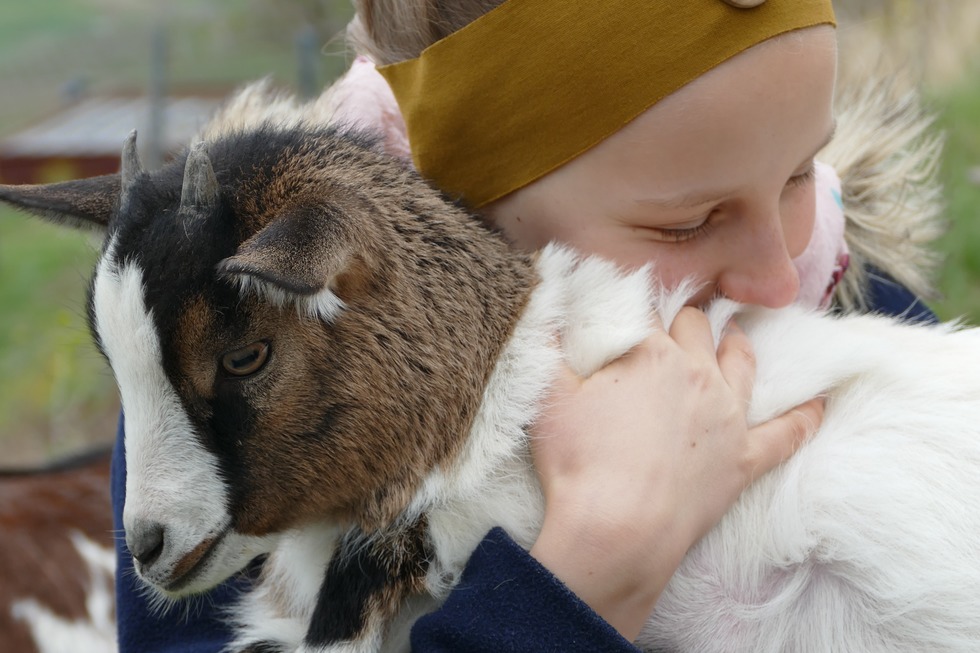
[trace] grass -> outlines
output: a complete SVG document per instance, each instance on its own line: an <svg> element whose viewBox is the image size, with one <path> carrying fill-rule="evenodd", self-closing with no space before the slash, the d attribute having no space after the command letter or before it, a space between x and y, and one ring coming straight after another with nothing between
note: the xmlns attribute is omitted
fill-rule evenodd
<svg viewBox="0 0 980 653"><path fill-rule="evenodd" d="M3 9L3 19L0 23L0 59L22 56L23 50L39 33L46 34L45 38L55 39L62 38L85 28L88 23L95 20L96 16L82 4L69 0L46 0L42 2L9 2Z"/></svg>
<svg viewBox="0 0 980 653"><path fill-rule="evenodd" d="M111 425L118 408L115 389L105 364L91 343L84 316L84 298L88 275L97 254L91 237L28 219L7 210L0 210L0 305L4 307L0 321L0 442L6 463L58 455L111 436Z"/></svg>
<svg viewBox="0 0 980 653"><path fill-rule="evenodd" d="M154 31L162 29L165 34L169 83L175 90L192 88L222 91L260 77L271 76L281 85L296 85L298 69L294 41L304 24L304 16L295 8L305 0L288 0L276 2L209 0L177 0L150 7L141 0L47 0L40 2L0 2L0 89L0 136L10 133L59 108L65 101L66 88L80 86L93 93L145 90L150 66L150 44ZM327 46L317 59L318 81L324 85L341 73L347 63L337 46ZM333 3L344 8L335 19L322 21L316 36L327 44L345 22L350 3L338 0Z"/></svg>
<svg viewBox="0 0 980 653"><path fill-rule="evenodd" d="M243 82L270 75L281 85L296 83L295 36L304 23L305 0L279 0L275 2L214 0L176 0L151 7L141 0L19 0L0 4L0 138L57 111L65 101L63 89L81 80L91 94L144 89L149 65L149 39L154 29L165 28L170 87L224 91ZM0 467L36 462L112 438L119 408L115 387L104 361L91 344L84 315L85 288L99 245L89 236L49 225L0 207ZM331 12L331 3L321 0L317 5L320 42L326 42L346 21L350 3L344 0L332 3L344 9ZM317 59L319 84L325 85L347 65L342 56L323 55Z"/></svg>
<svg viewBox="0 0 980 653"><path fill-rule="evenodd" d="M936 309L943 319L963 317L972 324L980 324L980 179L976 178L980 167L980 87L976 80L980 79L980 64L962 82L949 89L940 100L944 108L939 123L948 133L942 172L946 188L947 214L950 221L950 230L939 246L946 255L940 285L945 298L936 304Z"/></svg>

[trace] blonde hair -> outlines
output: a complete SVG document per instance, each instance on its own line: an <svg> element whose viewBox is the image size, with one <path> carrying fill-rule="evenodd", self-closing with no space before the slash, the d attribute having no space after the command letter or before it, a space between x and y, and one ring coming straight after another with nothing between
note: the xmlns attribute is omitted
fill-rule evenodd
<svg viewBox="0 0 980 653"><path fill-rule="evenodd" d="M391 64L418 57L425 48L453 33L502 4L506 0L354 0L356 15L347 28L347 38L350 46L356 53L366 55L379 65Z"/></svg>

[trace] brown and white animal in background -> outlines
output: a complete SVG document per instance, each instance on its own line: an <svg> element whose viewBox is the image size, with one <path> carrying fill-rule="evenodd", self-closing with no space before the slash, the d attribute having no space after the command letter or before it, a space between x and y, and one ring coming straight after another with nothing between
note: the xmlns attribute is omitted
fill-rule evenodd
<svg viewBox="0 0 980 653"><path fill-rule="evenodd" d="M235 611L239 649L326 651L404 650L408 624L448 595L474 546L491 526L502 526L523 546L532 544L542 516L542 499L529 461L525 431L563 356L584 375L638 343L651 330L651 307L667 322L685 299L684 290L654 293L646 270L627 272L554 246L529 259L376 148L370 137L323 124L316 107L294 107L253 87L205 132L203 141L156 173L140 168L134 138L126 143L121 175L49 186L0 189L0 199L41 216L104 229L106 242L92 282L90 311L93 334L116 374L127 418L126 538L141 578L165 598L204 592L264 553L270 554L258 584ZM833 318L790 308L778 311L746 310L740 318L755 347L759 366L750 419L765 420L821 393L828 395L826 418L817 436L787 463L755 484L717 527L692 550L663 595L639 643L647 649L714 651L973 651L980 632L980 330L909 326L872 316ZM720 325L736 307L719 301L711 310Z"/></svg>
<svg viewBox="0 0 980 653"><path fill-rule="evenodd" d="M0 471L0 653L110 653L116 649L113 589L115 561L109 490L110 451L106 449L85 453L42 468Z"/></svg>

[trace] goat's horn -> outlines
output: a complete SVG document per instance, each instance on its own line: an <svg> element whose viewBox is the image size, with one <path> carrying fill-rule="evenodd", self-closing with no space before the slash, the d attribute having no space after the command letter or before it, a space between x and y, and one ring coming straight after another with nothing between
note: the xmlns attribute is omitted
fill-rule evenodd
<svg viewBox="0 0 980 653"><path fill-rule="evenodd" d="M143 169L136 145L137 132L134 128L129 134L124 143L121 158L121 186L123 195L127 194L132 187L137 177L143 173Z"/></svg>
<svg viewBox="0 0 980 653"><path fill-rule="evenodd" d="M186 162L181 195L180 210L208 211L216 207L219 201L219 186L211 163L208 155L206 144L202 141L198 141L191 149Z"/></svg>

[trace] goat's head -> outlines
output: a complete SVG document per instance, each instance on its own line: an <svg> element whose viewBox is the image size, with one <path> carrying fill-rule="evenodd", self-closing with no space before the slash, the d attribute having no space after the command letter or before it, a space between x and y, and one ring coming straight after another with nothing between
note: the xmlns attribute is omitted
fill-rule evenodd
<svg viewBox="0 0 980 653"><path fill-rule="evenodd" d="M403 510L426 473L456 453L479 403L484 383L529 291L530 266L470 217L449 205L405 167L379 154L365 137L329 129L265 127L201 143L156 173L142 170L133 134L124 148L121 174L45 186L0 188L0 199L42 217L105 230L105 243L92 280L89 301L90 327L117 378L126 419L127 496L124 517L127 541L141 576L169 597L208 589L271 547L275 534L309 521L326 519L370 529L388 524Z"/></svg>

